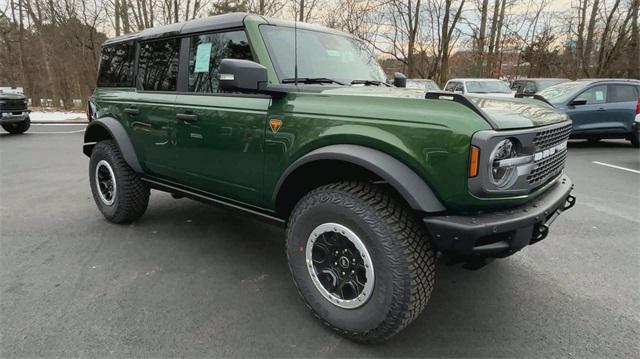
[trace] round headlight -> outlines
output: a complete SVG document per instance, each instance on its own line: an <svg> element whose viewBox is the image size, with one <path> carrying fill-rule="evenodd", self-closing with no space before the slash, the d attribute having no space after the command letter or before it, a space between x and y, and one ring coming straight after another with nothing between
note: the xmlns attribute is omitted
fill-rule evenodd
<svg viewBox="0 0 640 359"><path fill-rule="evenodd" d="M512 185L516 178L517 174L516 166L501 166L499 161L517 157L517 146L511 139L505 139L498 143L491 153L489 160L490 168L490 174L489 176L492 183L499 188L506 188Z"/></svg>

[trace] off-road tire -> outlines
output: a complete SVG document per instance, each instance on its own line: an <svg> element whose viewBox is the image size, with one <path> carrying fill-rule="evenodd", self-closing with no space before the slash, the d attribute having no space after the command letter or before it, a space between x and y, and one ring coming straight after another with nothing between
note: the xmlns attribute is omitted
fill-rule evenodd
<svg viewBox="0 0 640 359"><path fill-rule="evenodd" d="M20 122L13 123L1 124L3 129L11 134L21 134L27 131L30 127L31 122L29 117L27 117L24 121Z"/></svg>
<svg viewBox="0 0 640 359"><path fill-rule="evenodd" d="M379 185L355 181L344 181L320 187L312 191L300 200L294 209L287 226L286 237L286 248L290 270L301 298L314 315L326 325L341 335L353 340L365 342L381 342L391 337L415 320L425 307L430 297L434 283L436 257L425 229L413 211L400 199ZM357 234L364 243L371 258L375 277L374 288L366 304L354 309L346 309L337 306L325 298L315 286L305 262L307 241L314 228L321 224L330 222L345 226Z"/></svg>
<svg viewBox="0 0 640 359"><path fill-rule="evenodd" d="M146 210L148 204L150 192L149 188L129 166L124 159L118 147L114 141L106 140L96 144L91 154L89 166L90 182L92 192L94 200L99 209L106 219L114 223L122 224L133 222L142 216ZM105 204L100 197L96 183L96 166L101 160L105 160L111 167L114 173L117 190L115 194L113 204L109 205Z"/></svg>

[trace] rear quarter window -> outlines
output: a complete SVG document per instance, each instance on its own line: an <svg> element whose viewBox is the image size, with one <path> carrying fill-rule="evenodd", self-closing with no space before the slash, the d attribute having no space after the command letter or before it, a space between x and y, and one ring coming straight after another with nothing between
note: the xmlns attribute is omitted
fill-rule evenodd
<svg viewBox="0 0 640 359"><path fill-rule="evenodd" d="M100 87L132 87L134 82L133 76L135 47L133 43L121 43L117 44L104 46L101 52L100 62L97 85Z"/></svg>

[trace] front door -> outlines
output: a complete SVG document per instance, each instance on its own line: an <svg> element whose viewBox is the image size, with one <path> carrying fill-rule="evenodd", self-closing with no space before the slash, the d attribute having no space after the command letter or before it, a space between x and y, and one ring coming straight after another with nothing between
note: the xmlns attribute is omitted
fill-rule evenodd
<svg viewBox="0 0 640 359"><path fill-rule="evenodd" d="M599 85L590 88L584 91L576 97L573 101L587 101L583 104L575 105L568 104L567 113L572 120L574 133L587 134L591 132L595 132L607 126L607 122L609 117L606 107L607 89L607 85Z"/></svg>
<svg viewBox="0 0 640 359"><path fill-rule="evenodd" d="M176 99L176 131L177 164L183 174L182 184L222 197L247 204L259 206L261 201L262 176L264 159L263 144L268 111L271 100L269 96L219 92L217 75L220 61L225 58L252 59L251 50L245 33L242 29L192 36L189 41L188 80L187 92L180 92Z"/></svg>

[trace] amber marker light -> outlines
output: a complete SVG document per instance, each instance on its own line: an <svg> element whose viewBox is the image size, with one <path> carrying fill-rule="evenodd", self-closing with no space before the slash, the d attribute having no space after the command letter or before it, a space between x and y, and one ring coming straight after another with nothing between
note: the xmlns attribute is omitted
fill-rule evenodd
<svg viewBox="0 0 640 359"><path fill-rule="evenodd" d="M479 148L475 146L471 146L470 154L469 169L469 177L476 177L478 174L480 149Z"/></svg>

